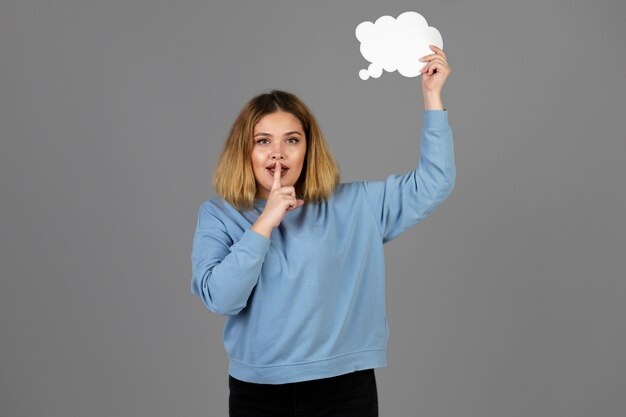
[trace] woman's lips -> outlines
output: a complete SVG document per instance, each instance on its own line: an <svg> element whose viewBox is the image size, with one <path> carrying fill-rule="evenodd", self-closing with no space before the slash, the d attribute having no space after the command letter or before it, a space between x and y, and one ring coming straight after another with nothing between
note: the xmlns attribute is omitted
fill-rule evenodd
<svg viewBox="0 0 626 417"><path fill-rule="evenodd" d="M281 177L283 177L286 173L288 170L288 168L283 168L285 167L281 168ZM274 177L275 169L273 168L266 168L272 177L273 175Z"/></svg>

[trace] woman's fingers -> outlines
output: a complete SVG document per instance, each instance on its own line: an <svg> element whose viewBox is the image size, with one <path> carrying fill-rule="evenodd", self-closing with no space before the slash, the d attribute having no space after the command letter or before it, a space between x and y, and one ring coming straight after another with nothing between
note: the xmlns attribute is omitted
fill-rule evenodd
<svg viewBox="0 0 626 417"><path fill-rule="evenodd" d="M283 197L283 201L285 201L288 205L288 209L291 208L295 208L299 207L298 202L299 201L303 201L297 199L294 193L287 192L287 194Z"/></svg>
<svg viewBox="0 0 626 417"><path fill-rule="evenodd" d="M283 186L285 187L280 187L280 193L283 194L290 196L295 197L295 187L293 186Z"/></svg>
<svg viewBox="0 0 626 417"><path fill-rule="evenodd" d="M296 208L300 206L296 204L298 200L296 199L295 189L293 186L285 186L277 189L273 189L270 195L275 201L279 201L287 204L287 208L293 207Z"/></svg>
<svg viewBox="0 0 626 417"><path fill-rule="evenodd" d="M423 62L434 60L433 59L439 58L445 62L447 62L447 57L444 51L436 46L434 45L430 45L431 49L436 53L428 55L427 55L419 59Z"/></svg>
<svg viewBox="0 0 626 417"><path fill-rule="evenodd" d="M442 55L445 59L446 57L446 55L444 51L435 45L430 45L430 48L436 52L437 54Z"/></svg>
<svg viewBox="0 0 626 417"><path fill-rule="evenodd" d="M300 207L302 204L298 203L304 201L296 198L295 189L293 186L285 186L280 190L285 193L283 199L288 205L287 207L287 211Z"/></svg>
<svg viewBox="0 0 626 417"><path fill-rule="evenodd" d="M444 61L445 61L445 58L440 55L434 54L430 55L428 55L423 57L419 59L419 61L426 62L431 61L437 59Z"/></svg>
<svg viewBox="0 0 626 417"><path fill-rule="evenodd" d="M443 59L447 59L447 56L443 50L434 45L430 45L431 50L432 50L436 53L428 55L425 57L424 58L428 57L432 57L439 56L443 58Z"/></svg>
<svg viewBox="0 0 626 417"><path fill-rule="evenodd" d="M281 188L281 180L280 182L281 176L281 169L280 162L276 161L275 167L274 178L272 186L272 190L278 189Z"/></svg>
<svg viewBox="0 0 626 417"><path fill-rule="evenodd" d="M444 62L437 60L431 62L423 68L422 68L421 72L423 73L427 73L432 76L432 72L438 69L440 70L444 68L449 69L450 67Z"/></svg>
<svg viewBox="0 0 626 417"><path fill-rule="evenodd" d="M439 63L447 66L448 65L447 62L439 58L435 58L431 60L426 64Z"/></svg>
<svg viewBox="0 0 626 417"><path fill-rule="evenodd" d="M433 45L431 45L436 52L435 54L428 55L421 58L420 57L420 61L428 63L421 69L420 73L426 73L432 75L433 71L444 68L449 69L449 65L447 62L445 55L442 50Z"/></svg>
<svg viewBox="0 0 626 417"><path fill-rule="evenodd" d="M435 55L437 54L433 55L429 55L421 58L418 60L422 62L427 62L438 61L443 62L447 64L447 60L443 57L440 55Z"/></svg>

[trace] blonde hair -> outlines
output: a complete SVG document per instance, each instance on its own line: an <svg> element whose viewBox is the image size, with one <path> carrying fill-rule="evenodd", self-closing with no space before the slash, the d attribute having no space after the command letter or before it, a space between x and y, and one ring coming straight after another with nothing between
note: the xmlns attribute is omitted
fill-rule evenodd
<svg viewBox="0 0 626 417"><path fill-rule="evenodd" d="M339 168L332 155L319 126L311 111L298 97L291 93L279 90L273 90L268 93L261 94L251 99L242 109L232 126L217 163L213 178L213 185L218 195L239 210L252 208L257 189L251 159L254 127L265 115L280 111L291 113L301 122L306 138L306 153L301 174L294 186L297 195L304 199L305 203L329 199L339 182L340 176Z"/></svg>

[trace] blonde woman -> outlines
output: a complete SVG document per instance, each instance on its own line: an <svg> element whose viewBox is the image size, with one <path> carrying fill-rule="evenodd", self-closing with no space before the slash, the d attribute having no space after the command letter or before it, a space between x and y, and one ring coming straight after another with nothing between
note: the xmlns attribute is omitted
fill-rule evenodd
<svg viewBox="0 0 626 417"><path fill-rule="evenodd" d="M422 90L425 104L419 163L415 170L402 175L392 175L381 181L340 182L338 168L316 120L305 104L293 94L276 90L255 97L246 104L235 121L216 167L214 185L218 196L204 202L199 209L191 256L193 269L191 288L209 310L227 317L223 335L225 348L229 358L229 416L378 416L378 400L374 368L386 366L388 331L385 306L383 245L426 217L449 196L454 186L456 174L452 132L441 99L441 90L451 70L442 49L430 46L434 53L423 58Z"/></svg>

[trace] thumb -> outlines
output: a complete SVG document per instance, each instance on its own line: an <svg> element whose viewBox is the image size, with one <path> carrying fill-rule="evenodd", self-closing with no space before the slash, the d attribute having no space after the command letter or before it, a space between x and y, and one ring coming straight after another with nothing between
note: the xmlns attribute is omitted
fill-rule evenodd
<svg viewBox="0 0 626 417"><path fill-rule="evenodd" d="M287 210L288 212L296 209L304 205L304 200L298 199L297 198L295 206L287 208Z"/></svg>

